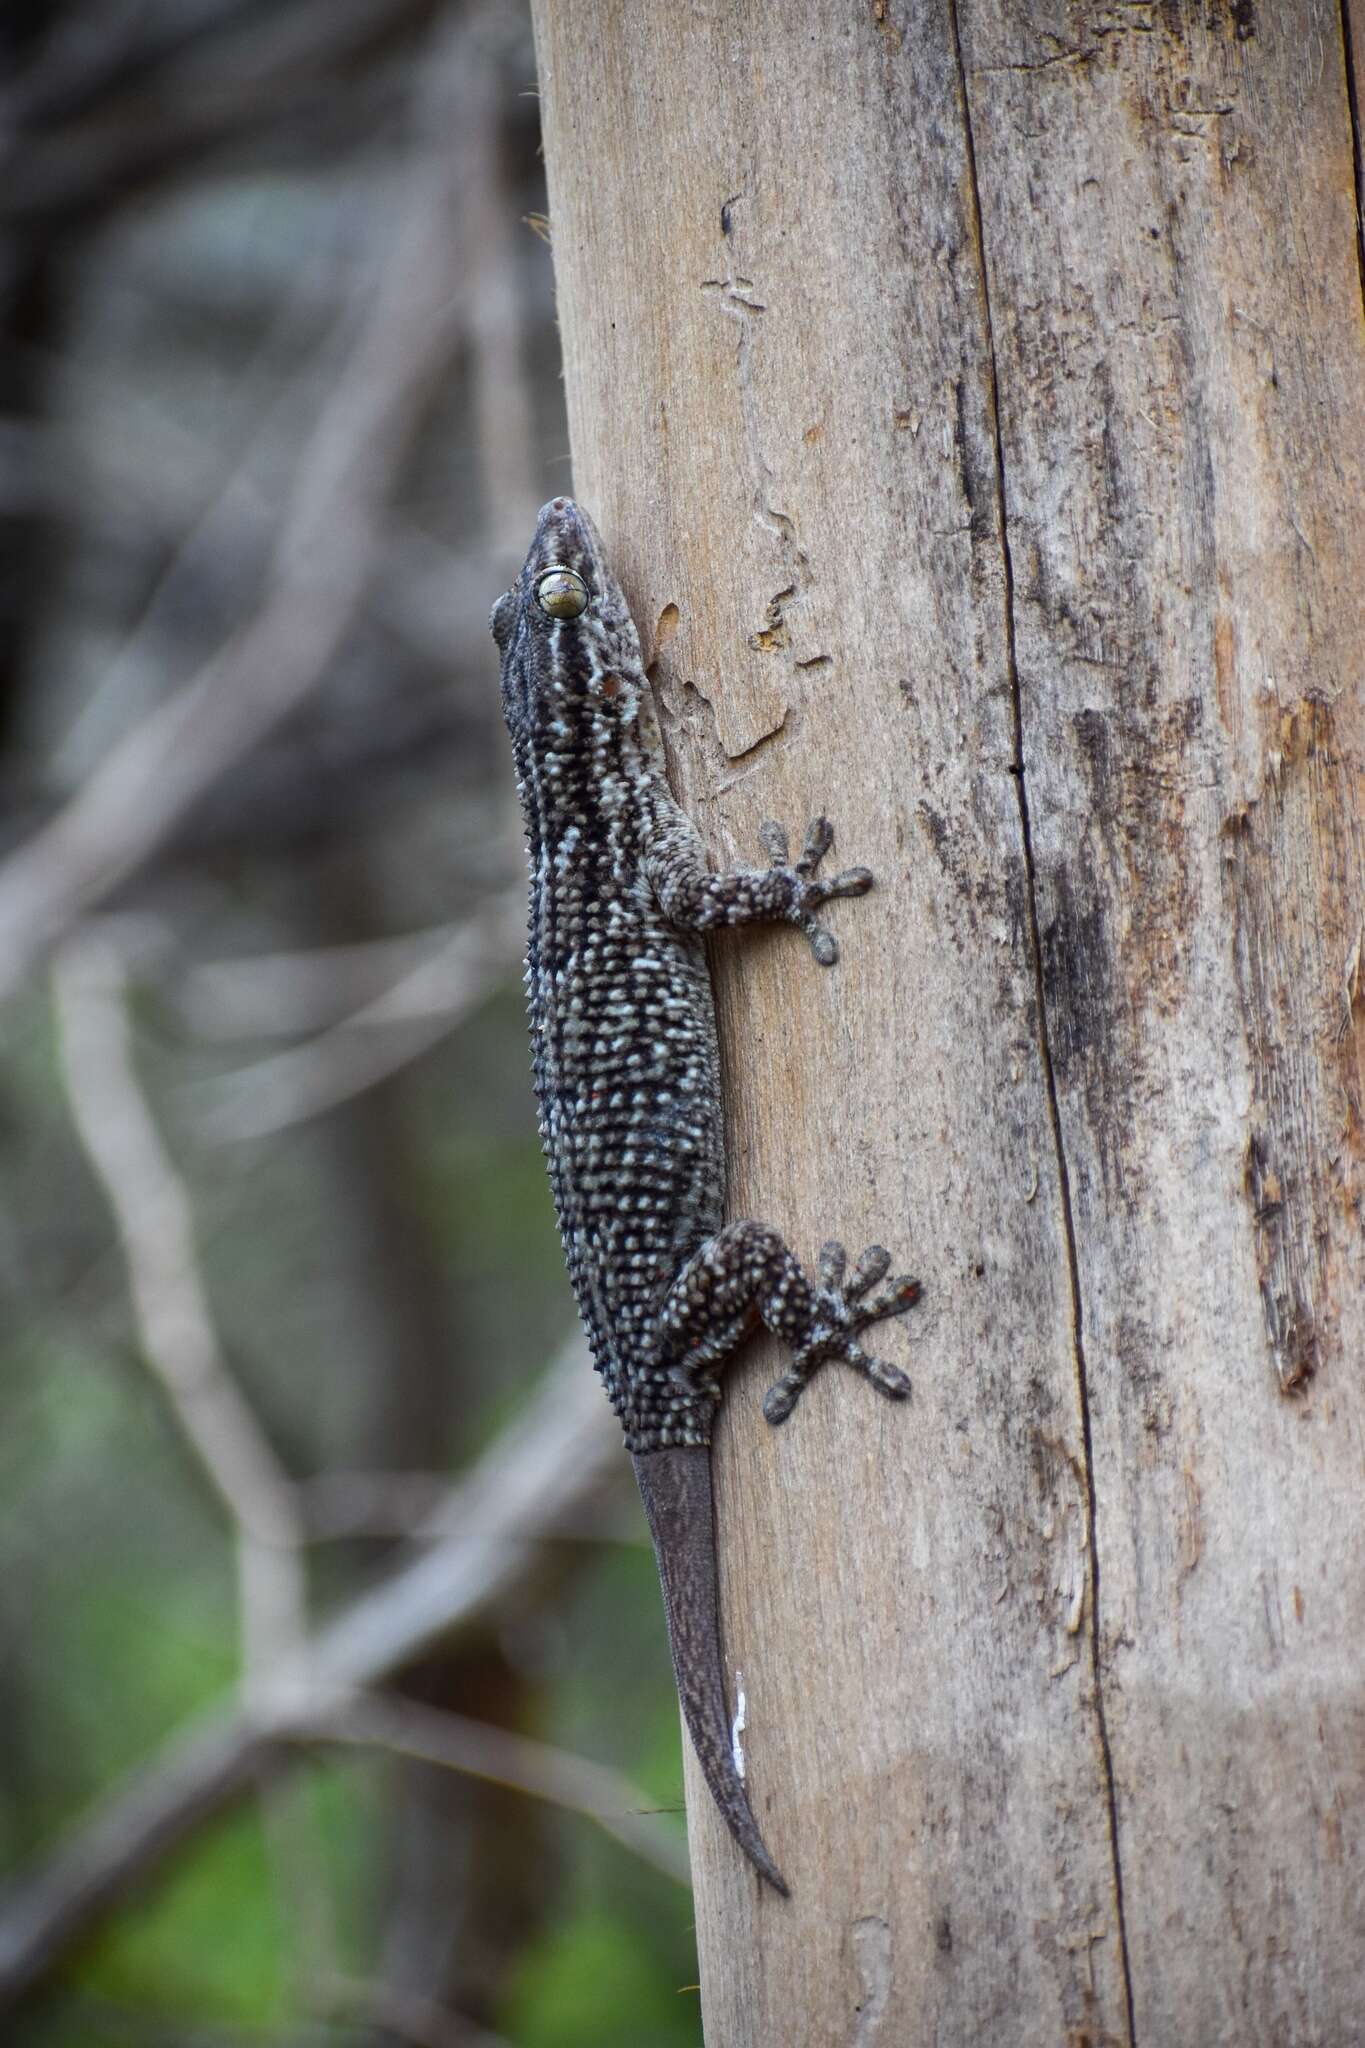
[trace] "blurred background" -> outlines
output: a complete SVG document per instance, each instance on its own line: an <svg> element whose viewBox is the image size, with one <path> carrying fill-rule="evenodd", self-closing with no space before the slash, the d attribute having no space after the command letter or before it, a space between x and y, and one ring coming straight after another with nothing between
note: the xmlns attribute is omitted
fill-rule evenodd
<svg viewBox="0 0 1365 2048"><path fill-rule="evenodd" d="M4 1429L0 1441L0 2041L31 2048L124 2044L674 2044L700 2040L676 1710L654 1569L617 1430L578 1344L535 1132L519 983L524 891L519 824L486 614L519 565L539 502L570 486L529 22L521 7L428 0L13 0L0 13L0 1262Z"/></svg>

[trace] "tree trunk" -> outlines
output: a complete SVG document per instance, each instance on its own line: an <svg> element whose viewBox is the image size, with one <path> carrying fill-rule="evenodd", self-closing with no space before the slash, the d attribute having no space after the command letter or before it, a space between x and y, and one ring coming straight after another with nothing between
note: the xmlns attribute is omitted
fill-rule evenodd
<svg viewBox="0 0 1365 2048"><path fill-rule="evenodd" d="M715 1455L728 1663L743 1678L750 1787L792 1902L757 1885L688 1768L704 2012L711 2044L1336 2043L1355 2038L1365 2006L1365 1386L1361 954L1365 914L1365 343L1344 16L1321 0L1154 0L1152 5L912 0L659 8L537 0L541 84L576 486L614 549L654 668L675 781L719 863L754 855L760 819L832 814L841 858L876 870L875 894L836 913L842 961L824 975L790 934L715 946L728 1091L732 1213L773 1220L809 1261L824 1236L883 1241L926 1280L926 1305L880 1341L917 1382L908 1411L826 1373L779 1433L758 1412L770 1349L735 1372Z"/></svg>

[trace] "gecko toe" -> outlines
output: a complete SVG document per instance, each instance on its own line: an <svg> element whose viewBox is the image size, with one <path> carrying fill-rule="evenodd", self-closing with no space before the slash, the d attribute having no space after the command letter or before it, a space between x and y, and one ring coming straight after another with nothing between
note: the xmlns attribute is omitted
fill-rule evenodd
<svg viewBox="0 0 1365 2048"><path fill-rule="evenodd" d="M793 1411L803 1387L804 1381L795 1386L789 1385L790 1374L771 1387L765 1397L762 1405L765 1418L771 1425L778 1426L787 1420Z"/></svg>
<svg viewBox="0 0 1365 2048"><path fill-rule="evenodd" d="M847 1263L845 1247L839 1241L829 1240L821 1247L818 1258L818 1268L819 1282L822 1289L833 1292L842 1289Z"/></svg>
<svg viewBox="0 0 1365 2048"><path fill-rule="evenodd" d="M874 877L871 870L865 867L856 867L844 871L820 884L827 897L857 897L868 893L874 885Z"/></svg>
<svg viewBox="0 0 1365 2048"><path fill-rule="evenodd" d="M921 1299L923 1291L922 1284L911 1276L899 1276L869 1301L863 1303L858 1312L857 1321L860 1329L870 1323L905 1313Z"/></svg>
<svg viewBox="0 0 1365 2048"><path fill-rule="evenodd" d="M910 1398L912 1391L912 1381L901 1369L886 1361L869 1356L862 1368L872 1385L888 1399L900 1400Z"/></svg>
<svg viewBox="0 0 1365 2048"><path fill-rule="evenodd" d="M787 831L778 821L766 820L760 825L759 838L761 847L773 867L788 866L790 859L790 849Z"/></svg>
<svg viewBox="0 0 1365 2048"><path fill-rule="evenodd" d="M820 815L811 821L807 829L801 853L796 866L799 875L810 877L832 844L834 836L832 824L826 816Z"/></svg>
<svg viewBox="0 0 1365 2048"><path fill-rule="evenodd" d="M884 1278L890 1267L891 1256L884 1246L874 1244L866 1248L857 1260L845 1290L846 1299L850 1301L858 1299Z"/></svg>

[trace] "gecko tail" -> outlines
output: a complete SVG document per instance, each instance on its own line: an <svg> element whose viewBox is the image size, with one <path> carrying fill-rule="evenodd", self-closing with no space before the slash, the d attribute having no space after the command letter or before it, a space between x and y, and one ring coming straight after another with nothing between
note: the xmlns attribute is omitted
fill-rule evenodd
<svg viewBox="0 0 1365 2048"><path fill-rule="evenodd" d="M718 1585L709 1447L679 1447L631 1455L649 1525L663 1588L671 1651L683 1714L704 1778L732 1835L760 1875L785 1897L790 1890L763 1842L734 1758L730 1718L726 1702L719 1631Z"/></svg>

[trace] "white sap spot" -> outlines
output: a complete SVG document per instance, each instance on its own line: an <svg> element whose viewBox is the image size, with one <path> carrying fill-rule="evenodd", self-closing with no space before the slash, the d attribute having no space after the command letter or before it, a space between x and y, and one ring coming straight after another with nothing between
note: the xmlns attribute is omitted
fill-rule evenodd
<svg viewBox="0 0 1365 2048"><path fill-rule="evenodd" d="M737 1669L735 1677L736 1706L731 1729L732 1757L736 1773L742 1781L745 1776L745 1761L742 1740L743 1731L746 1725L746 1697L744 1689L742 1672Z"/></svg>

